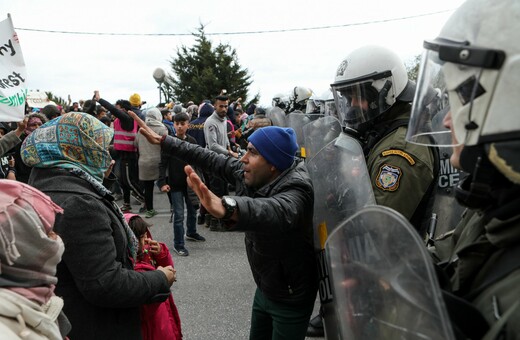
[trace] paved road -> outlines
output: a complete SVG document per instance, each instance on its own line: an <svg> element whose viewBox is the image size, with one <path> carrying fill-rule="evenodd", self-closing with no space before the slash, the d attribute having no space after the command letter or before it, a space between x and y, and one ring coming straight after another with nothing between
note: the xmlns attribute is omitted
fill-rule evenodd
<svg viewBox="0 0 520 340"><path fill-rule="evenodd" d="M174 298L180 314L184 340L211 340L220 339L239 340L248 339L252 301L256 286L252 278L245 252L243 232L211 232L202 225L197 226L199 233L207 238L206 242L185 242L190 254L186 257L179 256L173 250L173 234L172 225L169 221L170 217L169 203L166 195L156 190L154 201L154 208L160 213L154 217L146 220L153 224L151 231L154 238L166 244L171 251L177 272L177 281L172 287ZM139 208L138 204L133 205L133 211L137 212Z"/></svg>

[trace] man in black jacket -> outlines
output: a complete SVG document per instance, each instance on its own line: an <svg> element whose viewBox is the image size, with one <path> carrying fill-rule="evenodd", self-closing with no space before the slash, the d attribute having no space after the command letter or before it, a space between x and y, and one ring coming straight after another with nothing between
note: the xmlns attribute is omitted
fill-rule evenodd
<svg viewBox="0 0 520 340"><path fill-rule="evenodd" d="M140 122L142 132L151 143L161 144L162 152L172 154L190 164L204 169L227 181L236 184L236 196L218 197L207 188L190 166L185 167L188 178L188 184L200 198L201 202L214 217L223 219L227 228L245 231L246 251L254 279L257 285L252 311L250 339L282 338L287 339L304 339L318 287L312 228L314 196L313 186L304 163L294 158L297 147L294 129L270 126L257 130L250 136L246 154L239 160L166 136L162 138L146 127L144 123Z"/></svg>

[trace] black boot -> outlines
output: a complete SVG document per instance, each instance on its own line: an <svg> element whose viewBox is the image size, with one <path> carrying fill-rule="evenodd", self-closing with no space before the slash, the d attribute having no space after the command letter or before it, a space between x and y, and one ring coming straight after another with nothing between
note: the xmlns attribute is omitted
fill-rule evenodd
<svg viewBox="0 0 520 340"><path fill-rule="evenodd" d="M220 219L217 219L213 217L211 218L210 227L210 231L224 231Z"/></svg>
<svg viewBox="0 0 520 340"><path fill-rule="evenodd" d="M207 228L211 227L210 226L211 221L212 217L210 214L206 214L204 217L204 226Z"/></svg>
<svg viewBox="0 0 520 340"><path fill-rule="evenodd" d="M204 224L205 220L205 215L201 215L200 212L197 218L197 224L199 225Z"/></svg>
<svg viewBox="0 0 520 340"><path fill-rule="evenodd" d="M307 329L306 336L311 337L324 337L324 333L323 322L322 318L320 314L318 314L310 320L309 324Z"/></svg>

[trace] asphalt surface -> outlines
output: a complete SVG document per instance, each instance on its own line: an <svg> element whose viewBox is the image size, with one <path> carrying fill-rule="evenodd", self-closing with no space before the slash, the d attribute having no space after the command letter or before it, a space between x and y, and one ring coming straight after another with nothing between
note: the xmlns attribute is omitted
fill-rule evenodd
<svg viewBox="0 0 520 340"><path fill-rule="evenodd" d="M170 213L168 197L156 189L154 196L154 207L159 214L146 220L152 224L151 231L154 239L165 243L169 248L172 255L177 273L177 280L172 287L173 296L180 315L184 340L248 339L251 316L252 301L256 287L251 274L245 251L243 232L213 232L201 225L197 225L197 231L206 238L205 242L185 241L190 256L179 256L173 250L173 228L170 222ZM140 205L132 199L132 212L137 213Z"/></svg>

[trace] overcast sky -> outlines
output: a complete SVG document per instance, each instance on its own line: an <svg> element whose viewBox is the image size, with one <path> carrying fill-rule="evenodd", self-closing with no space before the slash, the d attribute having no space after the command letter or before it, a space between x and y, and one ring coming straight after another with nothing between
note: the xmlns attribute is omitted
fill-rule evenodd
<svg viewBox="0 0 520 340"><path fill-rule="evenodd" d="M94 89L100 90L101 96L112 102L120 98L127 99L135 91L150 104L156 105L160 99L157 84L151 75L158 66L170 73L169 62L180 45L191 46L194 42L192 35L202 22L213 44L227 43L236 50L241 66L249 70L253 81L249 96L260 93L260 104L268 106L276 93L288 93L296 86L310 87L317 94L323 93L333 81L336 68L349 51L367 44L379 44L394 49L406 62L421 53L423 40L436 37L447 17L464 1L455 0L420 1L416 0L379 1L375 0L353 1L338 0L324 1L238 1L226 0L216 1L128 0L124 1L2 0L0 4L0 21L10 13L19 38L27 69L27 83L30 90L50 91L65 99L69 93L73 101L91 98ZM92 33L183 34L183 36L131 36L36 32L24 29ZM229 35L212 33L223 33L304 29L325 26L336 26L332 28L289 31L284 32ZM442 11L441 13L407 19L391 20ZM375 21L380 23L346 26Z"/></svg>

